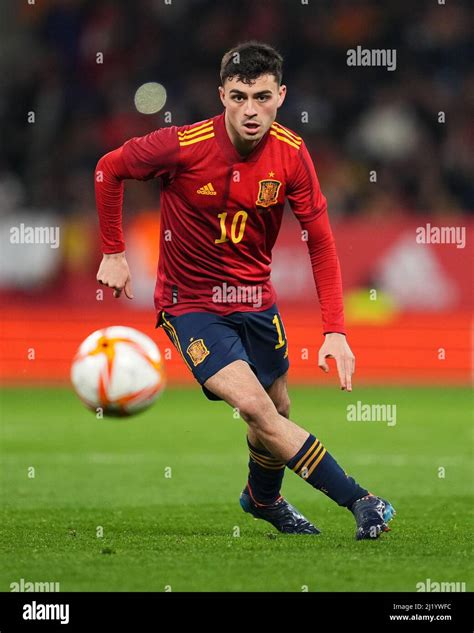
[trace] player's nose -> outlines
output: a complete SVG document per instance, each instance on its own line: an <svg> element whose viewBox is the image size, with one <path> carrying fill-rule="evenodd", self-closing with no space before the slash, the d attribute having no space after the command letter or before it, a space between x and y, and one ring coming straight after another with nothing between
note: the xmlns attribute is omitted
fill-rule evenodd
<svg viewBox="0 0 474 633"><path fill-rule="evenodd" d="M247 117L254 116L258 113L255 107L254 102L250 99L248 99L246 103L245 111L244 112Z"/></svg>

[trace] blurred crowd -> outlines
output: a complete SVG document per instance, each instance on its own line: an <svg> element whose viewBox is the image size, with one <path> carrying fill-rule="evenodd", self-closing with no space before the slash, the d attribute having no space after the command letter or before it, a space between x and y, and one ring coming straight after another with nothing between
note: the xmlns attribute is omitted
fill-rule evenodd
<svg viewBox="0 0 474 633"><path fill-rule="evenodd" d="M474 121L472 117L474 78L470 41L471 15L467 3L451 0L440 6L436 0L307 0L252 0L43 0L30 4L26 2L5 3L0 36L2 83L0 110L4 138L0 148L0 214L7 214L16 208L46 209L70 217L94 217L93 171L99 157L129 139L166 124L163 112L170 112L173 124L181 125L214 116L222 110L217 91L221 55L237 42L257 38L276 46L285 57L284 80L288 87L288 97L278 120L303 136L313 157L333 217L416 214L445 215L471 212L474 207ZM347 50L358 45L371 49L396 49L397 69L347 66ZM168 97L163 111L154 115L139 114L132 99L140 84L156 80L165 86ZM130 212L156 206L157 187L129 184L125 199Z"/></svg>

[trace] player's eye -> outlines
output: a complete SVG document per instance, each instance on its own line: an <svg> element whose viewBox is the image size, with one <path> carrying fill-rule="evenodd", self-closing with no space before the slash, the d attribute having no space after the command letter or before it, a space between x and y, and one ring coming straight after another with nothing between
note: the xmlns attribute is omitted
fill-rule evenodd
<svg viewBox="0 0 474 633"><path fill-rule="evenodd" d="M269 96L267 95L260 95L258 98L259 101L263 102L268 100L269 98Z"/></svg>
<svg viewBox="0 0 474 633"><path fill-rule="evenodd" d="M231 98L235 101L239 102L239 103L243 101L243 97L240 95L235 95Z"/></svg>

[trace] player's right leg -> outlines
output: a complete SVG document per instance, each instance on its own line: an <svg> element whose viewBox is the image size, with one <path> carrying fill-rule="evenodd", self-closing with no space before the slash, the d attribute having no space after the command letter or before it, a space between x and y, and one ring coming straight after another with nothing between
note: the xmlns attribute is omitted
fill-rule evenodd
<svg viewBox="0 0 474 633"><path fill-rule="evenodd" d="M280 460L314 487L320 490L340 505L352 511L356 519L357 526L356 539L376 538L384 531L388 531L387 521L391 519L394 512L389 503L371 494L343 471L319 440L297 425L279 414L274 404L259 382L247 363L241 360L237 360L224 367L205 382L205 387L238 411L258 440L275 458Z"/></svg>
<svg viewBox="0 0 474 633"><path fill-rule="evenodd" d="M242 343L240 332L242 324L242 315L238 314L233 317L224 317L210 313L189 313L176 317L162 312L159 323L165 330L197 380L203 387L203 391L208 398L214 400L222 399L204 387L207 378L216 374L223 368L239 359L250 372L251 361ZM240 496L240 503L243 509L255 517L268 521L281 532L295 534L318 534L319 530L313 525L280 495L281 483L285 469L285 463L275 459L255 437L255 445L249 444L250 457L249 462L249 480L245 489ZM281 386L275 384L268 390L284 414L285 394ZM278 371L286 372L287 362L277 366Z"/></svg>
<svg viewBox="0 0 474 633"><path fill-rule="evenodd" d="M276 379L271 386L266 389L266 391L273 403L278 413L285 418L289 419L290 415L290 401L288 393L287 380L287 372ZM249 425L248 430L248 438L251 444L259 448L264 448L262 444L259 442L258 438L253 429Z"/></svg>

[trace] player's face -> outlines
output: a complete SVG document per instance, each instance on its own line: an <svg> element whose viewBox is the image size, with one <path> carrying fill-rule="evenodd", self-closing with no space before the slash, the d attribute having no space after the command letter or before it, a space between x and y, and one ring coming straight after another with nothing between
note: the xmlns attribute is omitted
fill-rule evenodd
<svg viewBox="0 0 474 633"><path fill-rule="evenodd" d="M223 87L219 87L221 100L226 110L226 118L234 133L238 135L240 142L247 144L255 145L266 133L275 119L278 108L282 105L286 94L286 85L279 86L274 75L267 74L258 77L252 85L241 82L236 77L226 80Z"/></svg>

